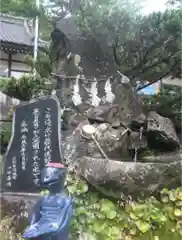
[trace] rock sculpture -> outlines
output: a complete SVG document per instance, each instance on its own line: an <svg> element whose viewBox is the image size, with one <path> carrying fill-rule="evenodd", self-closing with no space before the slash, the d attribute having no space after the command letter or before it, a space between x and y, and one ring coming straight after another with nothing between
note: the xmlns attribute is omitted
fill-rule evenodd
<svg viewBox="0 0 182 240"><path fill-rule="evenodd" d="M56 163L49 163L43 170L41 176L41 183L44 188L49 190L49 195L41 198L42 199L38 200L33 209L33 211L29 219L29 225L22 236L26 239L31 239L52 240L68 240L68 225L71 219L72 215L72 202L70 198L59 192L63 190L66 173L66 168L62 164Z"/></svg>

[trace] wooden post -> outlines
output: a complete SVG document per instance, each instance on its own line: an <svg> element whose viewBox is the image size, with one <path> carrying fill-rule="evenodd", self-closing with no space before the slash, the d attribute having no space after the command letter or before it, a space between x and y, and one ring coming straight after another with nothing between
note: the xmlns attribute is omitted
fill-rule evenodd
<svg viewBox="0 0 182 240"><path fill-rule="evenodd" d="M12 61L12 54L10 51L8 54L8 76L10 79L11 75Z"/></svg>

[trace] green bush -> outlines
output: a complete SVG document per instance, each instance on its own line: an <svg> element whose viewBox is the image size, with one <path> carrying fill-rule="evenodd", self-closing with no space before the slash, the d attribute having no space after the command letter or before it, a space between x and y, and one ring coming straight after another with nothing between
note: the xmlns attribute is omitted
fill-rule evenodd
<svg viewBox="0 0 182 240"><path fill-rule="evenodd" d="M124 203L120 201L116 202L103 198L99 193L92 189L90 189L86 182L85 182L75 175L68 175L66 183L66 192L72 195L74 204L73 207L73 217L70 226L70 234L69 239L72 240L78 239L78 235L83 232L88 234L89 237L86 239L93 240L140 240L180 240L182 235L182 187L174 190L170 190L165 189L161 191L161 196L158 200L153 197L143 200L133 201ZM23 230L19 230L15 238L10 239L20 239L21 231ZM15 220L14 223L14 228L18 229L22 229L20 226L16 228ZM7 208L1 211L3 212L8 212ZM10 219L18 219L18 216L15 217ZM48 193L43 191L42 194L46 194ZM10 228L8 233L12 232ZM7 213L2 216L8 215ZM15 230L13 230L13 231L15 235ZM25 218L24 222L26 222Z"/></svg>
<svg viewBox="0 0 182 240"><path fill-rule="evenodd" d="M87 184L78 177L69 175L67 178L66 187L67 193L71 194L74 198L74 213L70 228L70 239L77 239L80 232L85 232L89 235L90 239L101 240L120 240L121 238L124 240L140 239L163 240L171 239L176 240L180 240L182 235L182 188L177 188L179 189L169 191L165 189L161 191L161 196L158 200L154 197L144 200L139 200L135 202L124 203L119 201L117 202L113 202L100 196L97 192L90 190Z"/></svg>
<svg viewBox="0 0 182 240"><path fill-rule="evenodd" d="M41 90L47 90L47 92L51 91L51 89L46 89L45 83L45 79L41 78L37 75L36 78L31 74L27 75L25 75L17 79L13 78L7 79L9 78L0 78L0 90L4 93L11 97L17 98L18 99L22 101L27 101L31 99L33 95L35 96L39 94ZM11 136L11 127L12 123L10 122L6 122L0 126L0 133L1 149L1 153L4 153L4 151L6 147L7 146ZM9 112L8 120L12 120L13 110L15 109L11 108Z"/></svg>
<svg viewBox="0 0 182 240"><path fill-rule="evenodd" d="M14 109L12 107L9 111L7 119L7 121L10 121L8 122L4 122L4 123L0 125L0 144L1 142L0 153L3 154L4 154L5 151L9 142L11 137L12 121L13 113Z"/></svg>
<svg viewBox="0 0 182 240"><path fill-rule="evenodd" d="M0 140L1 146L0 150L1 150L0 152L3 153L4 153L11 137L11 130L12 124L11 122L7 122L1 125L0 126Z"/></svg>
<svg viewBox="0 0 182 240"><path fill-rule="evenodd" d="M169 191L164 189L161 193L161 197L160 201L152 197L144 201L130 202L123 206L122 202L113 203L107 199L100 198L97 193L88 192L88 185L78 179L73 179L70 177L67 188L69 192L75 196L75 207L74 218L72 222L72 226L74 229L72 233L80 230L88 232L97 239L107 239L114 240L123 238L124 239L140 239L145 236L145 239L149 239L148 237L152 232L154 240L154 236L161 238L164 233L160 232L161 235L155 235L155 232L165 228L172 232L175 237L176 234L176 239L181 239L180 234L182 235L181 221L182 219L182 188Z"/></svg>
<svg viewBox="0 0 182 240"><path fill-rule="evenodd" d="M20 79L11 78L9 79L5 78L1 78L0 81L0 87L1 91L11 97L13 97L23 101L27 101L31 99L33 95L37 95L41 90L45 89L45 84L44 86L45 79L41 78L38 76L37 75L35 79L32 74L28 75L25 75L19 78Z"/></svg>
<svg viewBox="0 0 182 240"><path fill-rule="evenodd" d="M182 88L177 86L163 86L163 87L159 93L155 95L145 95L142 97L143 101L143 105L148 109L155 109L159 110L163 112L169 113L169 110L174 112L179 111L180 111L181 107L181 94ZM170 110L169 108L170 106Z"/></svg>

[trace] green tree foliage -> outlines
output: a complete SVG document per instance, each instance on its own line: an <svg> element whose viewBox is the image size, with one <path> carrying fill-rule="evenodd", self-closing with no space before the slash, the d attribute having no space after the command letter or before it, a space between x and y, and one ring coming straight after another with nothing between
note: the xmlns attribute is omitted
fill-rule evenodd
<svg viewBox="0 0 182 240"><path fill-rule="evenodd" d="M158 111L169 112L169 105L170 107L170 111L176 113L176 112L180 112L181 106L181 91L182 91L181 87L175 86L166 85L165 87L164 85L159 93L160 94L152 95L146 95L143 97L144 101L144 104L150 109L157 109L160 110Z"/></svg>
<svg viewBox="0 0 182 240"><path fill-rule="evenodd" d="M163 13L159 12L144 16L141 15L137 5L134 1L118 1L114 0L100 1L78 1L71 0L69 1L60 0L56 1L53 1L57 7L59 6L67 10L67 12L71 12L72 16L84 32L93 36L101 43L101 46L107 44L121 72L131 78L135 84L136 80L143 82L147 80L153 82L154 82L167 75L172 75L176 77L180 77L181 71L181 35L182 13L181 9L167 10ZM137 9L139 14L136 15ZM61 9L59 13L61 14Z"/></svg>
<svg viewBox="0 0 182 240"><path fill-rule="evenodd" d="M118 54L118 50L116 48L115 55L119 65L121 62L121 71L132 79L136 77L141 81L146 81L147 80L152 82L160 79L165 76L170 75L180 78L181 70L181 34L182 12L179 10L175 10L171 11L167 11L163 13L154 13L141 19L138 25L138 29L132 41L128 41L124 43L124 46L122 46L122 53ZM122 71L122 66L126 66L126 64L128 69ZM119 59L116 57L119 55ZM124 59L123 56L127 56Z"/></svg>
<svg viewBox="0 0 182 240"><path fill-rule="evenodd" d="M45 84L45 78L43 78L39 76L34 77L34 75L30 74L29 75L25 75L21 77L18 79L13 78L9 79L5 78L0 79L0 87L1 91L11 97L17 98L18 99L22 101L29 101L33 96L37 96L41 91L42 90L46 91L48 94L51 89L47 89L46 85ZM0 130L0 134L1 150L0 148L1 153L5 153L3 152L5 151L11 136L11 122L13 113L13 109L10 109L9 115L7 120L9 121L2 124L1 125Z"/></svg>
<svg viewBox="0 0 182 240"><path fill-rule="evenodd" d="M172 75L175 77L180 77L181 73L181 35L182 13L182 9L167 10L163 13L160 12L151 14L147 16L142 16L140 11L141 7L136 0L132 0L128 1L124 0L75 0L51 0L48 5L41 4L38 12L40 17L40 36L48 40L50 39L50 33L57 20L65 17L69 12L83 31L83 33L91 35L103 46L107 45L111 54L114 58L121 72L129 77L133 82L134 86L137 80L142 83L146 81L154 82L167 75ZM12 14L33 17L37 14L37 10L35 6L35 1L19 0L2 0L1 7L1 11ZM40 60L44 62L43 66L47 67L46 60L42 56Z"/></svg>
<svg viewBox="0 0 182 240"><path fill-rule="evenodd" d="M37 8L36 7L36 1L34 0L28 1L30 0L1 0L1 13L4 13L9 14L15 16L31 17L31 18L36 16L39 12Z"/></svg>

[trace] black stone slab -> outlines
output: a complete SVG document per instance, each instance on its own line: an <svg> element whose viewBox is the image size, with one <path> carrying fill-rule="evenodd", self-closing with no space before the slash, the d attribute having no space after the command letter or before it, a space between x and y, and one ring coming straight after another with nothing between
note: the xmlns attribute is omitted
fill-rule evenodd
<svg viewBox="0 0 182 240"><path fill-rule="evenodd" d="M54 95L33 100L28 103L21 104L16 107L13 115L12 132L12 136L7 149L4 159L4 168L2 180L2 191L21 192L36 192L40 190L40 172L46 164L48 162L63 162L60 145L61 146L61 130L60 108L59 101Z"/></svg>

